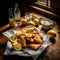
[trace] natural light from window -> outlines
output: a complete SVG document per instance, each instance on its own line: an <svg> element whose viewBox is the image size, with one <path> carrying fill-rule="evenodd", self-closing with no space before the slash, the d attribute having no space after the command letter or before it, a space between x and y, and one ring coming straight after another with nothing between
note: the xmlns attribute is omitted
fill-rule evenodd
<svg viewBox="0 0 60 60"><path fill-rule="evenodd" d="M50 6L50 0L38 0L38 2L39 2L46 5L46 6Z"/></svg>

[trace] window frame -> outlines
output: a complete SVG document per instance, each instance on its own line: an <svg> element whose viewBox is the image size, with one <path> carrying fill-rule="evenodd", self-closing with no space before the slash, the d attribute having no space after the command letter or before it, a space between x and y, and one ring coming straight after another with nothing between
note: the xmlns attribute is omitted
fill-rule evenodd
<svg viewBox="0 0 60 60"><path fill-rule="evenodd" d="M46 4L42 3L38 3L38 0L37 1L30 5L29 8L31 8L31 10L38 13L50 18L56 20L54 19L59 20L60 20L60 16L58 15L59 13L59 11L51 6L50 8L50 6L46 6ZM50 3L51 5L51 2Z"/></svg>
<svg viewBox="0 0 60 60"><path fill-rule="evenodd" d="M50 6L48 3L50 2L47 0L46 1L46 2L47 3L41 2L38 0L37 1L37 2L43 4L41 5L45 4L45 6Z"/></svg>
<svg viewBox="0 0 60 60"><path fill-rule="evenodd" d="M50 6L46 6L46 4L44 3L37 2L39 1L37 0L33 5L40 8L47 10L54 13L59 14L59 11L51 6L50 4Z"/></svg>

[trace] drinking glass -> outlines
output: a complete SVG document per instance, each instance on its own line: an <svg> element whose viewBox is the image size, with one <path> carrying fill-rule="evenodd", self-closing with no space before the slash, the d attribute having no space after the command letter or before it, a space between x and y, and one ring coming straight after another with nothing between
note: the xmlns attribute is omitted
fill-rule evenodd
<svg viewBox="0 0 60 60"><path fill-rule="evenodd" d="M11 27L15 27L16 25L13 14L13 8L9 8L9 23Z"/></svg>
<svg viewBox="0 0 60 60"><path fill-rule="evenodd" d="M32 13L28 12L26 12L25 15L25 19L28 21L32 20Z"/></svg>

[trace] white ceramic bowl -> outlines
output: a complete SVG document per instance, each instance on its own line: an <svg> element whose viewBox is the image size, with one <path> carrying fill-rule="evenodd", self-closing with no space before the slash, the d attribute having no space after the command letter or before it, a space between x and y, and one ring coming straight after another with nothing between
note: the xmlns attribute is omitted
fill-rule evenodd
<svg viewBox="0 0 60 60"><path fill-rule="evenodd" d="M41 19L40 23L43 25L43 29L48 29L52 27L53 23L53 21L48 19Z"/></svg>

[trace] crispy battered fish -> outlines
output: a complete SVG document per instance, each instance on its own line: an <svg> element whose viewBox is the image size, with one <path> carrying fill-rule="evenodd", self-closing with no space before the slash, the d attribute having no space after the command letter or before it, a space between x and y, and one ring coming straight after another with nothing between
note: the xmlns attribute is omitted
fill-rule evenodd
<svg viewBox="0 0 60 60"><path fill-rule="evenodd" d="M27 42L28 41L32 43L34 42L34 39L32 38L27 38Z"/></svg>
<svg viewBox="0 0 60 60"><path fill-rule="evenodd" d="M21 43L22 47L26 48L24 47L26 47L26 43L25 36L21 36Z"/></svg>
<svg viewBox="0 0 60 60"><path fill-rule="evenodd" d="M29 44L30 47L34 50L38 50L42 44Z"/></svg>
<svg viewBox="0 0 60 60"><path fill-rule="evenodd" d="M41 35L36 34L34 38L34 41L37 43L41 43L42 45L43 42L40 36Z"/></svg>
<svg viewBox="0 0 60 60"><path fill-rule="evenodd" d="M17 31L16 34L17 38L20 38L21 32L22 31Z"/></svg>

